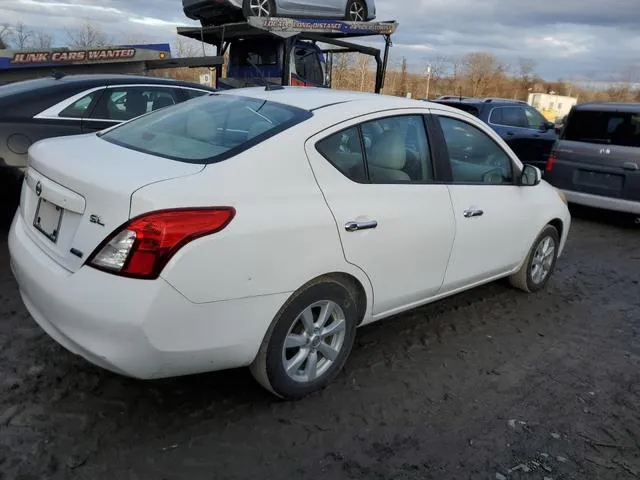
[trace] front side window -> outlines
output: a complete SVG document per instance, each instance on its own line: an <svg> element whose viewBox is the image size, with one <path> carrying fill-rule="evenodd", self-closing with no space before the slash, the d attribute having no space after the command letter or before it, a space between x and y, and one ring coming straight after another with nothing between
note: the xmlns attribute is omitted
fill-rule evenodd
<svg viewBox="0 0 640 480"><path fill-rule="evenodd" d="M273 102L245 97L229 95L212 95L181 103L172 108L158 110L98 135L103 139L127 148L163 157L190 163L205 164L216 162L234 155L288 128L309 118L311 114L304 110Z"/></svg>
<svg viewBox="0 0 640 480"><path fill-rule="evenodd" d="M513 183L513 165L510 157L493 139L476 127L466 122L453 118L441 116L439 122L443 132L451 166L454 184L477 184L500 185Z"/></svg>
<svg viewBox="0 0 640 480"><path fill-rule="evenodd" d="M528 124L529 128L536 129L542 129L546 123L546 119L535 109L530 107L524 109Z"/></svg>

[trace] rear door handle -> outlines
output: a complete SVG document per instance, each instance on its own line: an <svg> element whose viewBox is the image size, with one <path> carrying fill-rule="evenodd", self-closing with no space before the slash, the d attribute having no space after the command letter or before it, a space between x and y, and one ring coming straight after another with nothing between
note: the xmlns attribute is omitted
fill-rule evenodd
<svg viewBox="0 0 640 480"><path fill-rule="evenodd" d="M378 224L374 219L370 221L364 221L360 222L356 221L347 222L345 225L345 230L348 232L356 232L356 231L373 229L377 228Z"/></svg>
<svg viewBox="0 0 640 480"><path fill-rule="evenodd" d="M623 165L623 169L626 170L630 170L635 171L640 169L640 168L637 163L633 162L625 162Z"/></svg>
<svg viewBox="0 0 640 480"><path fill-rule="evenodd" d="M468 209L463 212L465 218L470 218L479 217L484 215L484 211L479 209Z"/></svg>

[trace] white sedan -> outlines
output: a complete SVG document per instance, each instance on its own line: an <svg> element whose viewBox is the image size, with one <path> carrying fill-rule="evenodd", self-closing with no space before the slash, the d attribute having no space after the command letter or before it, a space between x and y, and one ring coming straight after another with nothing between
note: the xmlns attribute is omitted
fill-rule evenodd
<svg viewBox="0 0 640 480"><path fill-rule="evenodd" d="M248 366L261 384L281 398L299 398L325 386L343 369L359 327L500 278L509 278L514 286L531 293L544 288L565 245L571 220L564 197L542 180L538 168L523 165L509 148L485 123L457 109L401 98L318 89L285 88L278 90L251 88L203 97L154 112L103 132L41 141L32 147L19 208L9 234L11 262L25 306L43 329L60 344L98 366L130 377L151 379Z"/></svg>

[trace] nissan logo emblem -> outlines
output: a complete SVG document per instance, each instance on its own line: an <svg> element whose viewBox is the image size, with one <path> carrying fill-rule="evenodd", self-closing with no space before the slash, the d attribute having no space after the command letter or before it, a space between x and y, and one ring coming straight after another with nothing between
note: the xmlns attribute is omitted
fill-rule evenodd
<svg viewBox="0 0 640 480"><path fill-rule="evenodd" d="M35 188L35 191L38 197L39 196L42 194L42 185L40 181L38 181Z"/></svg>

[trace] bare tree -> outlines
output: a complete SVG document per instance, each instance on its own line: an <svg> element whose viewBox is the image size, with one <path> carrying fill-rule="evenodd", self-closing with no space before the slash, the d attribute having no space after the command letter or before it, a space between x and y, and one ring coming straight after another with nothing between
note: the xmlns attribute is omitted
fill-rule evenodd
<svg viewBox="0 0 640 480"><path fill-rule="evenodd" d="M520 81L520 90L519 95L524 95L526 96L529 90L532 86L535 76L535 71L536 63L533 59L525 58L520 58L518 61L518 77Z"/></svg>
<svg viewBox="0 0 640 480"><path fill-rule="evenodd" d="M359 83L359 91L366 91L367 82L370 70L371 60L373 59L368 55L364 55L362 54L358 56L357 65L357 72Z"/></svg>
<svg viewBox="0 0 640 480"><path fill-rule="evenodd" d="M66 32L69 46L73 48L94 48L107 46L113 41L96 25L87 20L81 26L74 29L67 29Z"/></svg>
<svg viewBox="0 0 640 480"><path fill-rule="evenodd" d="M39 32L35 32L34 37L32 42L34 48L45 49L51 48L53 45L53 37L48 33L41 31L37 31Z"/></svg>
<svg viewBox="0 0 640 480"><path fill-rule="evenodd" d="M400 79L399 77L400 84L398 89L395 95L401 96L405 96L409 93L408 90L409 84L408 86L409 81L408 76L408 65L406 57L403 57L401 65L400 74Z"/></svg>
<svg viewBox="0 0 640 480"><path fill-rule="evenodd" d="M172 46L172 56L179 58L194 57L206 55L213 55L213 47L210 45L196 40L181 36L176 36Z"/></svg>
<svg viewBox="0 0 640 480"><path fill-rule="evenodd" d="M22 49L31 48L34 37L34 32L23 24L24 23L20 22L10 28L10 34L11 42L17 49Z"/></svg>
<svg viewBox="0 0 640 480"><path fill-rule="evenodd" d="M0 26L0 49L5 49L10 47L10 36L11 32L10 28L7 24L3 24L1 25Z"/></svg>
<svg viewBox="0 0 640 480"><path fill-rule="evenodd" d="M493 54L484 52L475 52L469 54L464 57L462 63L463 71L467 78L469 85L469 89L472 96L482 96L486 94L492 81L496 79L496 76L503 73L504 68Z"/></svg>

